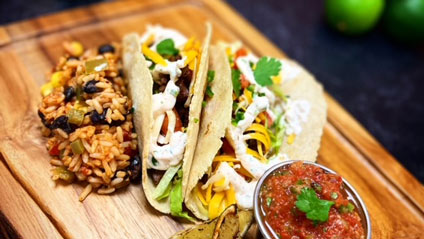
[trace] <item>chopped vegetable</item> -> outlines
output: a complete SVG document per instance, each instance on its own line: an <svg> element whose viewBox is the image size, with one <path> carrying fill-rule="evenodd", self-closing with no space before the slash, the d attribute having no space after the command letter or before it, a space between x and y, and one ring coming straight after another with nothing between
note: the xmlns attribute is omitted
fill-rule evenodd
<svg viewBox="0 0 424 239"><path fill-rule="evenodd" d="M174 56L179 54L179 50L175 48L175 45L173 40L171 39L166 39L162 41L156 46L156 48L158 53L163 56Z"/></svg>
<svg viewBox="0 0 424 239"><path fill-rule="evenodd" d="M271 197L267 197L266 199L266 203L268 207L270 206L272 202L272 198Z"/></svg>
<svg viewBox="0 0 424 239"><path fill-rule="evenodd" d="M73 173L65 168L64 166L60 166L55 168L52 170L52 176L53 180L61 179L62 180L68 183L72 183L75 177L74 173Z"/></svg>
<svg viewBox="0 0 424 239"><path fill-rule="evenodd" d="M79 126L83 123L84 117L84 111L75 109L71 109L67 115L68 117L68 122Z"/></svg>
<svg viewBox="0 0 424 239"><path fill-rule="evenodd" d="M59 144L54 145L49 151L49 154L52 156L59 156L60 154L60 152L58 148Z"/></svg>
<svg viewBox="0 0 424 239"><path fill-rule="evenodd" d="M285 127L282 123L283 118L282 115L283 114L279 114L271 127L270 138L271 136L271 150L274 152L279 152L281 146L283 142L285 131ZM272 132L273 130L273 134Z"/></svg>
<svg viewBox="0 0 424 239"><path fill-rule="evenodd" d="M310 188L303 188L299 196L297 197L296 206L299 210L306 213L306 217L311 220L315 222L326 222L328 219L330 209L334 202L325 200L320 200L317 196L314 190Z"/></svg>
<svg viewBox="0 0 424 239"><path fill-rule="evenodd" d="M238 111L235 116L235 119L232 120L232 124L235 126L237 126L238 122L244 119L244 112L242 112Z"/></svg>
<svg viewBox="0 0 424 239"><path fill-rule="evenodd" d="M170 185L171 185L172 180L177 173L181 166L181 164L180 164L176 166L171 166L165 173L157 186L153 192L153 198L157 199L163 196L169 186Z"/></svg>
<svg viewBox="0 0 424 239"><path fill-rule="evenodd" d="M206 89L206 93L210 99L211 98L214 96L214 93L209 85L208 87L207 85Z"/></svg>
<svg viewBox="0 0 424 239"><path fill-rule="evenodd" d="M45 84L41 87L41 93L43 97L45 97L49 95L53 92L54 88L54 86L50 83L52 82L49 82Z"/></svg>
<svg viewBox="0 0 424 239"><path fill-rule="evenodd" d="M344 213L353 212L353 211L355 208L355 206L351 203L349 202L347 206L343 205L339 207L341 208L339 208L340 213Z"/></svg>
<svg viewBox="0 0 424 239"><path fill-rule="evenodd" d="M232 69L232 79L233 89L236 96L236 97L240 96L240 92L241 88L240 78L241 72L238 70L236 70Z"/></svg>
<svg viewBox="0 0 424 239"><path fill-rule="evenodd" d="M82 101L83 99L83 90L81 86L79 84L76 88L76 97L78 101Z"/></svg>
<svg viewBox="0 0 424 239"><path fill-rule="evenodd" d="M207 77L207 82L209 83L213 82L213 81L215 77L215 71L211 70L208 70Z"/></svg>
<svg viewBox="0 0 424 239"><path fill-rule="evenodd" d="M72 56L74 57L78 57L82 55L84 51L84 47L83 46L80 42L76 41L71 41L73 42L64 42L63 47L64 45L65 50Z"/></svg>
<svg viewBox="0 0 424 239"><path fill-rule="evenodd" d="M108 69L109 67L109 65L107 59L103 58L102 59L98 59L90 60L85 62L86 73L91 74L91 73L100 72Z"/></svg>
<svg viewBox="0 0 424 239"><path fill-rule="evenodd" d="M150 49L149 46L154 40L154 35L151 35L142 45L142 51L145 56L153 61L154 63L159 64L165 66L167 66L167 62L162 57L160 54Z"/></svg>
<svg viewBox="0 0 424 239"><path fill-rule="evenodd" d="M332 192L331 197L332 199L336 200L338 198L338 194L336 192Z"/></svg>
<svg viewBox="0 0 424 239"><path fill-rule="evenodd" d="M62 71L56 71L58 72L54 72L51 77L50 81L52 85L54 88L62 86L65 84L63 73Z"/></svg>
<svg viewBox="0 0 424 239"><path fill-rule="evenodd" d="M274 58L266 57L262 57L257 63L254 72L254 76L256 81L259 85L264 86L272 85L273 83L272 79L270 78L273 76L277 76L281 70L282 65L280 61Z"/></svg>
<svg viewBox="0 0 424 239"><path fill-rule="evenodd" d="M71 148L73 153L76 154L81 154L83 153L85 149L82 143L81 139L79 139L71 143Z"/></svg>
<svg viewBox="0 0 424 239"><path fill-rule="evenodd" d="M187 212L183 212L182 207L183 201L184 201L183 197L182 186L182 170L179 170L177 179L175 181L173 188L172 188L169 196L170 198L170 205L171 215L174 216L183 218L193 222L196 220L190 216L189 216Z"/></svg>

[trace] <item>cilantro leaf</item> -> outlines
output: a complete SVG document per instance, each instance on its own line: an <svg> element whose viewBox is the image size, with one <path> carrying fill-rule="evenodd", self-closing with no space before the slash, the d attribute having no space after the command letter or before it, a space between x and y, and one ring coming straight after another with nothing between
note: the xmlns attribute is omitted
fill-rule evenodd
<svg viewBox="0 0 424 239"><path fill-rule="evenodd" d="M314 223L327 221L329 216L329 211L334 202L325 200L320 200L317 196L314 190L310 188L303 188L300 195L297 197L296 206L299 210L306 213L307 218L314 221Z"/></svg>
<svg viewBox="0 0 424 239"><path fill-rule="evenodd" d="M165 56L166 55L175 56L173 55L178 55L179 51L179 50L175 48L174 41L171 39L165 39L158 44L156 48L158 53L161 55Z"/></svg>
<svg viewBox="0 0 424 239"><path fill-rule="evenodd" d="M232 81L233 87L234 92L237 97L240 95L241 85L240 80L241 72L239 70L235 70L233 68L231 73L232 77Z"/></svg>
<svg viewBox="0 0 424 239"><path fill-rule="evenodd" d="M208 70L207 77L207 82L209 83L213 82L213 81L215 77L215 71L211 70Z"/></svg>
<svg viewBox="0 0 424 239"><path fill-rule="evenodd" d="M237 126L238 122L244 119L245 118L244 116L244 112L242 112L238 111L235 116L235 119L232 120L232 124L235 126Z"/></svg>
<svg viewBox="0 0 424 239"><path fill-rule="evenodd" d="M271 78L273 76L277 76L281 70L282 65L280 61L274 58L266 57L262 57L257 63L254 72L254 76L257 83L262 86L268 86L273 84L273 82Z"/></svg>

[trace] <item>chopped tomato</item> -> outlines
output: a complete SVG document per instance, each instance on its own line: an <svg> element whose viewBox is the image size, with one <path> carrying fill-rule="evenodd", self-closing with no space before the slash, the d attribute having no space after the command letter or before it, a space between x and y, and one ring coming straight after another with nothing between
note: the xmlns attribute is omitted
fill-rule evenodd
<svg viewBox="0 0 424 239"><path fill-rule="evenodd" d="M130 133L124 130L123 131L123 137L124 141L131 141L132 139Z"/></svg>
<svg viewBox="0 0 424 239"><path fill-rule="evenodd" d="M182 131L182 123L178 113L174 107L173 111L175 115L176 118L176 122L174 131ZM166 114L164 120L164 121L162 125L161 131L163 135L166 135L168 130L168 118Z"/></svg>
<svg viewBox="0 0 424 239"><path fill-rule="evenodd" d="M269 114L265 111L263 113L267 119L267 123L269 127L270 126L273 124L273 120ZM265 125L265 122L264 123Z"/></svg>
<svg viewBox="0 0 424 239"><path fill-rule="evenodd" d="M60 150L58 148L59 144L57 144L51 148L49 152L50 155L53 156L59 156L60 154Z"/></svg>
<svg viewBox="0 0 424 239"><path fill-rule="evenodd" d="M136 154L137 156L137 151L132 149L131 147L127 147L126 149L125 147L124 154L125 154L131 157L135 156Z"/></svg>
<svg viewBox="0 0 424 239"><path fill-rule="evenodd" d="M243 89L247 88L250 84L250 83L242 73L241 78L241 88Z"/></svg>
<svg viewBox="0 0 424 239"><path fill-rule="evenodd" d="M222 149L224 152L224 154L234 156L235 154L234 150L228 141L224 138L222 141L223 142Z"/></svg>
<svg viewBox="0 0 424 239"><path fill-rule="evenodd" d="M237 59L239 57L248 55L247 54L247 50L243 48L239 49L236 53L236 57L235 58Z"/></svg>

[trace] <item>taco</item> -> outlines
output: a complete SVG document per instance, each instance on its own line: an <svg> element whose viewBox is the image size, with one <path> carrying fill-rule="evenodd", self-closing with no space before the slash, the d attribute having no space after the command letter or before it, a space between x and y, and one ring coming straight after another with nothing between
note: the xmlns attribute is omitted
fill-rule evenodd
<svg viewBox="0 0 424 239"><path fill-rule="evenodd" d="M131 33L123 38L123 62L125 71L128 76L130 92L134 103L134 117L136 130L140 135L139 146L142 151L142 185L148 202L156 209L163 213L171 213L171 215L190 219L186 212L182 211L183 198L187 183L199 129L199 120L206 87L209 42L211 37L211 26L207 23L206 36L202 44L194 38L188 39L176 30L164 28L160 26L149 26L146 33L140 36Z"/></svg>
<svg viewBox="0 0 424 239"><path fill-rule="evenodd" d="M220 99L214 98L208 100L202 113L201 127L186 191L185 203L195 216L203 220L216 218L227 206L236 203L240 207L246 209L253 209L253 195L256 184L259 179L267 169L279 162L290 159L315 161L324 125L326 121L326 106L322 86L304 69L292 60L267 57L258 58L238 43L230 45L222 44L225 49L226 55L217 51L211 52L211 63L213 58L221 58L226 64L221 63L215 73L225 75L224 80L219 83L221 87L214 90L215 94L225 94L219 90L226 92L230 91L233 96Z"/></svg>

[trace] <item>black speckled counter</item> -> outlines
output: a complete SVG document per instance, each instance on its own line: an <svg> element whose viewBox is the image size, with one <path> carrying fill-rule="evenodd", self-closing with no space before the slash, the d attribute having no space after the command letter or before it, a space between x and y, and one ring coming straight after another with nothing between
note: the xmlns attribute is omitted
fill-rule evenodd
<svg viewBox="0 0 424 239"><path fill-rule="evenodd" d="M342 36L328 28L324 21L323 0L310 1L306 0L267 0L263 1L247 0L229 0L228 2L290 56L306 66L324 85L327 91L332 95L350 112L409 170L422 182L424 182L424 126L420 124L424 121L424 54L424 48L409 48L395 43L385 36L380 28L364 36L356 38L350 38ZM0 24L3 24L73 7L101 1L97 0L82 1L78 0L71 1L47 0L33 1L26 0L0 1Z"/></svg>

